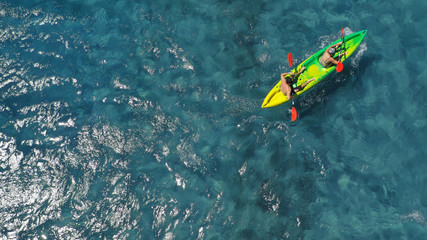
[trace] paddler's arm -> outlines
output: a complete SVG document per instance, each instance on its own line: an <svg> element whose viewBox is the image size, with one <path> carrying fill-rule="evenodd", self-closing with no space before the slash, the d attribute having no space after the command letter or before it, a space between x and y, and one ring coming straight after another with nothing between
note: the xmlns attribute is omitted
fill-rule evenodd
<svg viewBox="0 0 427 240"><path fill-rule="evenodd" d="M334 45L336 49L340 44L341 46L343 44L342 41Z"/></svg>
<svg viewBox="0 0 427 240"><path fill-rule="evenodd" d="M335 59L331 57L330 59L329 57L329 61L336 65L338 64L338 61Z"/></svg>
<svg viewBox="0 0 427 240"><path fill-rule="evenodd" d="M330 58L330 62L334 63L335 65L338 64L339 60L338 62L335 58ZM340 57L347 54L347 52L339 54L340 55L336 57L339 58L340 58Z"/></svg>
<svg viewBox="0 0 427 240"><path fill-rule="evenodd" d="M338 58L339 57L340 57L344 55L347 55L348 53L349 52L346 52L344 53L339 54Z"/></svg>
<svg viewBox="0 0 427 240"><path fill-rule="evenodd" d="M335 48L337 48L340 44L341 46L342 42L339 42L339 43L332 45L325 50L325 52L328 52L329 54L329 50L334 47Z"/></svg>
<svg viewBox="0 0 427 240"><path fill-rule="evenodd" d="M303 66L299 69L301 70L297 73L296 72L296 76L298 76L305 70L305 66Z"/></svg>

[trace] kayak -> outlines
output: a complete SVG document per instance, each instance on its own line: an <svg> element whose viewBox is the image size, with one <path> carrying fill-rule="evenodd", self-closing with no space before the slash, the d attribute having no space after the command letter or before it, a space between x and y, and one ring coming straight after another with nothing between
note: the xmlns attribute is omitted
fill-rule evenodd
<svg viewBox="0 0 427 240"><path fill-rule="evenodd" d="M336 66L329 67L325 68L319 63L319 59L328 47L338 43L343 40L340 38L329 45L320 50L311 56L300 64L294 69L291 71L294 73L300 70L304 65L305 69L298 77L296 85L299 86L311 79L314 78L314 80L310 82L301 90L295 93L300 96L302 94L319 83L328 76L328 75L336 70ZM352 55L363 40L368 30L362 30L343 37L344 44L340 45L345 49L338 48L334 56L337 57L341 53L347 52L347 54L341 57L341 62L344 62ZM266 108L273 107L279 105L288 101L287 96L280 91L281 79L271 90L263 101L262 108Z"/></svg>

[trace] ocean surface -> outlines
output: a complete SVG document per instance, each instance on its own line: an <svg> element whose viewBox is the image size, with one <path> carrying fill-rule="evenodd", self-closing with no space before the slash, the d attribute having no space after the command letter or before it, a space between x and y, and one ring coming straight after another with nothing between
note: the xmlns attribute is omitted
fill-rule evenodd
<svg viewBox="0 0 427 240"><path fill-rule="evenodd" d="M427 2L416 0L327 1L172 0L1 0L0 8L0 240L17 239L427 239L427 48ZM369 30L364 41L339 74L334 73L308 93L294 101L300 117L295 123L290 120L290 104L261 109L263 99L280 78L280 74L289 70L287 54L292 51L296 65L323 47L340 37L342 27L346 35L361 30Z"/></svg>

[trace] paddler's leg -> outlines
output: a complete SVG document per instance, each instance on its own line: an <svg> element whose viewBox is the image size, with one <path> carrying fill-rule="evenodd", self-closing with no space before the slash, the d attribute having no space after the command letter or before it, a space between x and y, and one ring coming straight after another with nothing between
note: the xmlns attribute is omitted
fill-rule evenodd
<svg viewBox="0 0 427 240"><path fill-rule="evenodd" d="M315 80L315 78L313 78L306 81L306 82L296 88L294 88L294 91L297 92L304 89L310 82Z"/></svg>

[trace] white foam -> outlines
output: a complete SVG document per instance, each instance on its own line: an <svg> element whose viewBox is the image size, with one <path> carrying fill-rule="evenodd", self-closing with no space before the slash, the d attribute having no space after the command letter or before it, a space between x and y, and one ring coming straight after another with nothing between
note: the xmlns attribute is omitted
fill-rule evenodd
<svg viewBox="0 0 427 240"><path fill-rule="evenodd" d="M420 224L426 224L424 216L418 211L415 211L411 213L406 215L401 216L401 220L402 219L406 221L414 221Z"/></svg>
<svg viewBox="0 0 427 240"><path fill-rule="evenodd" d="M351 65L355 68L357 68L362 57L364 55L368 48L367 49L367 44L364 42L362 42L359 46L356 55L352 58Z"/></svg>

